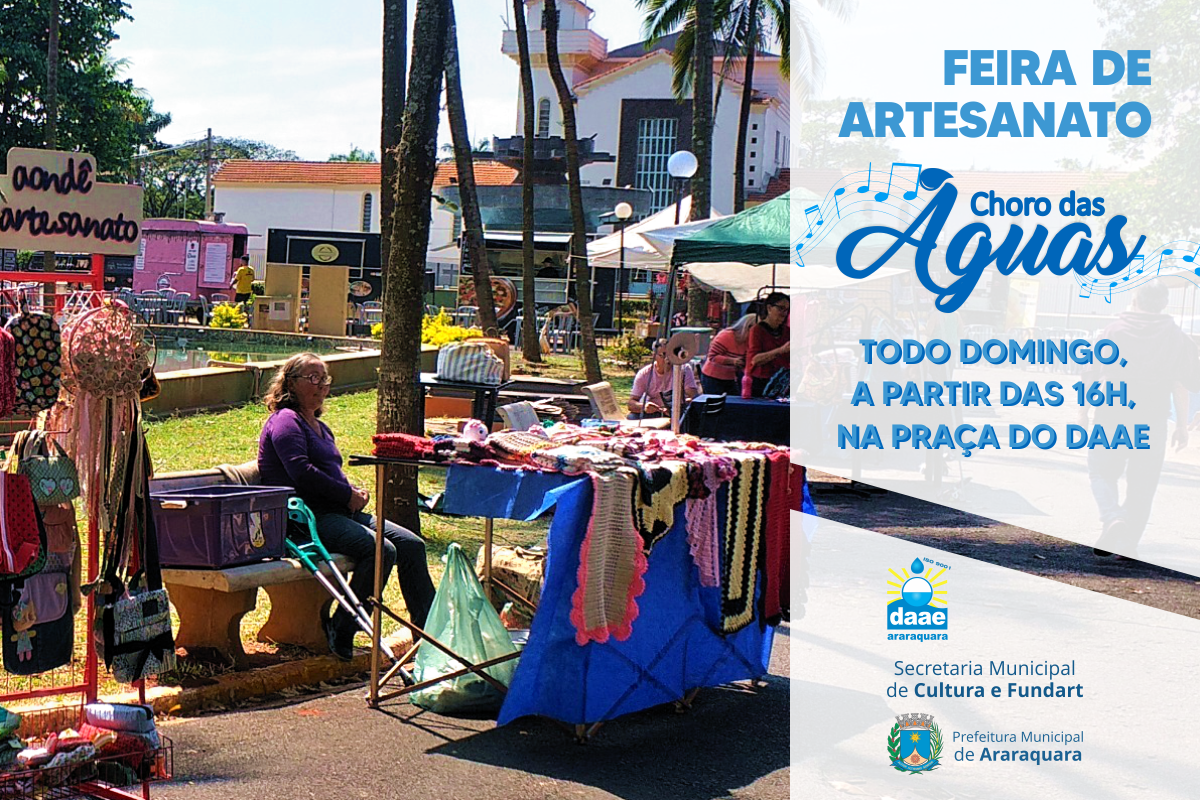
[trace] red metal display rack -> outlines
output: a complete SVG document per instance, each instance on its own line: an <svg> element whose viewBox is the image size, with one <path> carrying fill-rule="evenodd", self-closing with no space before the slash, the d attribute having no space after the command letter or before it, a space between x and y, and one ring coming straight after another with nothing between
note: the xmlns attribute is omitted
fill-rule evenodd
<svg viewBox="0 0 1200 800"><path fill-rule="evenodd" d="M173 772L172 744L163 736L161 748L137 755L141 768L134 770L133 783L120 787L112 779L118 774L129 777L117 767L132 757L99 758L81 765L0 774L0 797L56 798L95 797L111 800L150 800L150 784L169 779ZM94 637L95 608L94 595L85 597L86 625L81 629L76 625L75 659L67 666L36 678L21 679L8 676L0 687L0 705L36 700L63 699L63 703L25 715L25 730L41 733L81 724L84 704L97 700L99 669ZM104 256L91 255L91 272L0 272L0 282L28 282L82 284L90 288L85 301L91 304L104 296ZM89 517L83 550L86 555L85 584L94 581L99 577L100 545L97 522ZM55 300L55 312L60 311L68 299L59 293ZM138 682L139 702L145 702L144 684ZM79 674L77 663L82 646L83 672ZM137 794L130 792L131 786L141 788Z"/></svg>

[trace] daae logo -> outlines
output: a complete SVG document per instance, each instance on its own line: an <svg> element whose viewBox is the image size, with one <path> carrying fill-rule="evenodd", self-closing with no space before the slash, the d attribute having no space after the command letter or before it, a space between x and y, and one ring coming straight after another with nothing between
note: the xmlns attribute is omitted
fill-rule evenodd
<svg viewBox="0 0 1200 800"><path fill-rule="evenodd" d="M948 623L948 611L946 598L948 578L944 577L949 567L941 564L914 559L909 568L901 570L903 576L893 569L889 569L889 573L895 580L888 580L888 595L895 596L887 602L887 629L895 631L946 631Z"/></svg>

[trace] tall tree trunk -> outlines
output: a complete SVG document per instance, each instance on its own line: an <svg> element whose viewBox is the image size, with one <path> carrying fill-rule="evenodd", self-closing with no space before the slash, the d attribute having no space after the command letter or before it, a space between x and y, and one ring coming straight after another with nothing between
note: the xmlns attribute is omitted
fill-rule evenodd
<svg viewBox="0 0 1200 800"><path fill-rule="evenodd" d="M524 0L513 0L519 56L523 115L522 200L522 275L523 317L521 334L523 359L529 363L542 363L541 351L537 328L536 297L536 275L534 237L535 190L532 175L532 165L534 157L535 105L533 82Z"/></svg>
<svg viewBox="0 0 1200 800"><path fill-rule="evenodd" d="M394 214L398 165L395 153L400 141L402 116L405 103L405 86L407 51L407 0L384 0L381 137L380 232L380 257L387 260L391 247L391 232Z"/></svg>
<svg viewBox="0 0 1200 800"><path fill-rule="evenodd" d="M463 240L473 275L479 324L486 336L499 335L495 306L490 279L490 273L483 233L483 229L473 168L472 144L469 138L462 91L453 3L447 2L448 19L444 58L447 115L451 132L457 170L460 203L463 219Z"/></svg>
<svg viewBox="0 0 1200 800"><path fill-rule="evenodd" d="M758 16L759 0L750 0L748 14L747 34L748 48L745 58L745 65L742 94L739 115L738 132L734 182L735 183L734 212L739 213L745 208L745 179L747 140L750 114L752 105L753 81L758 35Z"/></svg>
<svg viewBox="0 0 1200 800"><path fill-rule="evenodd" d="M691 202L690 221L707 219L711 214L712 175L713 81L713 0L695 0L695 14L696 34L694 50L692 151L698 162L697 171L691 182ZM707 315L707 293L692 281L688 296L688 321L690 325L704 325Z"/></svg>
<svg viewBox="0 0 1200 800"><path fill-rule="evenodd" d="M568 186L573 228L571 260L575 271L580 331L580 341L585 377L589 383L599 382L602 377L595 335L591 298L592 277L587 258L586 225L582 199L577 129L573 96L562 69L558 51L558 12L555 0L546 0L543 7L543 27L545 34L548 67L555 86L563 116L565 148L568 171Z"/></svg>
<svg viewBox="0 0 1200 800"><path fill-rule="evenodd" d="M398 175L390 251L387 256L384 293L384 333L381 348L377 417L377 429L381 432L423 433L423 394L419 386L423 279L430 227L432 187L436 166L437 133L447 19L447 0L417 0L413 32L414 50L402 120L402 130L396 160L405 167ZM421 522L416 501L416 470L409 468L389 471L388 486L389 504L379 512L418 533Z"/></svg>
<svg viewBox="0 0 1200 800"><path fill-rule="evenodd" d="M60 19L59 0L49 0L49 18L46 87L44 101L46 110L45 137L46 149L57 150L57 120L59 112L58 93L59 41L59 25ZM55 254L51 249L43 252L43 271L52 272L56 270ZM55 283L44 284L43 291L50 295L50 303L52 306L55 290Z"/></svg>

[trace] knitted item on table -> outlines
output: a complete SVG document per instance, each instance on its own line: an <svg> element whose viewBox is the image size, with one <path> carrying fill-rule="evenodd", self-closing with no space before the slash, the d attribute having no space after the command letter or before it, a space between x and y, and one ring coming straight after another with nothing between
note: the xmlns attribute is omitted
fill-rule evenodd
<svg viewBox="0 0 1200 800"><path fill-rule="evenodd" d="M686 463L681 461L664 461L651 468L642 467L638 490L635 495L634 516L639 534L642 538L644 551L648 554L656 542L670 530L674 523L675 509L687 497L688 487Z"/></svg>
<svg viewBox="0 0 1200 800"><path fill-rule="evenodd" d="M720 563L720 533L718 522L717 490L721 484L731 480L738 474L734 462L727 457L706 457L696 464L701 473L706 496L687 500L686 514L689 550L698 569L701 586L714 588L721 586Z"/></svg>
<svg viewBox="0 0 1200 800"><path fill-rule="evenodd" d="M422 458L432 454L433 450L433 441L425 437L401 433L383 433L373 435L372 440L375 446L373 452L375 456L393 458Z"/></svg>
<svg viewBox="0 0 1200 800"><path fill-rule="evenodd" d="M766 487L766 459L759 454L737 453L733 455L738 473L731 483L728 493L726 528L723 536L721 566L722 604L722 626L724 634L733 634L753 621L756 578L765 516L764 494Z"/></svg>
<svg viewBox="0 0 1200 800"><path fill-rule="evenodd" d="M572 596L571 621L576 631L576 641L581 647L590 641L607 642L610 636L621 642L630 636L632 624L638 614L636 600L645 590L644 576L648 565L631 515L630 500L636 478L634 471L625 468L606 473L594 473L590 476L593 487L593 509L587 532L581 546L577 588Z"/></svg>
<svg viewBox="0 0 1200 800"><path fill-rule="evenodd" d="M788 452L774 452L767 456L767 475L766 519L764 535L764 585L762 595L763 612L762 619L768 624L777 624L788 617L790 597L790 497L791 471L803 467L793 467Z"/></svg>
<svg viewBox="0 0 1200 800"><path fill-rule="evenodd" d="M532 455L538 451L555 447L556 443L551 441L543 435L525 431L503 431L491 435L487 440L501 455L513 457L533 464Z"/></svg>
<svg viewBox="0 0 1200 800"><path fill-rule="evenodd" d="M532 454L532 462L540 468L557 471L572 475L595 471L605 471L623 466L625 462L617 456L594 447L568 445L539 450Z"/></svg>

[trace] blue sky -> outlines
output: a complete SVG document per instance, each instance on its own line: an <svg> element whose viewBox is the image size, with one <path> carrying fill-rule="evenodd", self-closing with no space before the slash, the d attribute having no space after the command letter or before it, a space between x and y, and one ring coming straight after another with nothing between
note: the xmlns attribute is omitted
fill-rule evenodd
<svg viewBox="0 0 1200 800"><path fill-rule="evenodd" d="M215 135L256 139L294 151L304 159L325 160L332 153L346 152L352 143L377 152L379 137L382 3L377 0L241 0L130 0L133 21L120 24L112 56L129 60L126 76L152 97L158 110L170 112L174 121L161 137L171 143L201 137L209 126ZM472 138L511 134L515 126L518 76L516 65L499 51L505 18L511 17L511 0L457 0L456 5L468 121ZM593 28L609 40L610 49L640 40L640 18L632 0L594 0ZM442 140L449 141L443 121Z"/></svg>

